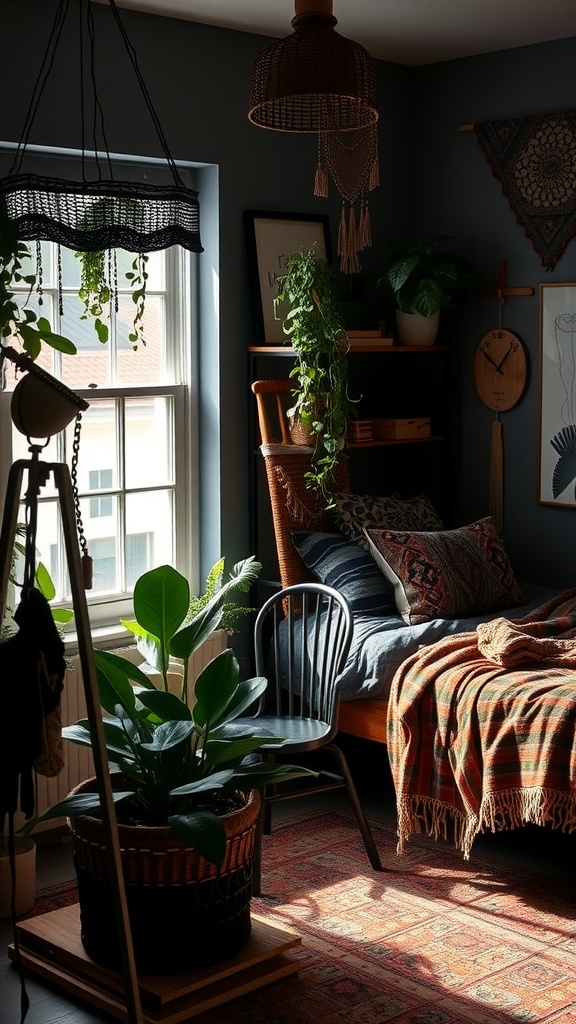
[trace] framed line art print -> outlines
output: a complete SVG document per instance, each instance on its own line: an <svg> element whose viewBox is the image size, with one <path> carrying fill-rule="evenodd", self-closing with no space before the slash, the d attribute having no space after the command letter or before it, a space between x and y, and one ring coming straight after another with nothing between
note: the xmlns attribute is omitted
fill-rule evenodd
<svg viewBox="0 0 576 1024"><path fill-rule="evenodd" d="M576 283L540 284L540 433L538 497L539 503L564 507L576 507Z"/></svg>
<svg viewBox="0 0 576 1024"><path fill-rule="evenodd" d="M328 217L323 215L254 211L245 211L244 215L254 322L254 345L285 345L288 340L282 329L282 320L286 313L279 304L277 312L273 302L278 293L278 279L284 271L288 255L314 244L319 257L331 260L332 256L331 249Z"/></svg>

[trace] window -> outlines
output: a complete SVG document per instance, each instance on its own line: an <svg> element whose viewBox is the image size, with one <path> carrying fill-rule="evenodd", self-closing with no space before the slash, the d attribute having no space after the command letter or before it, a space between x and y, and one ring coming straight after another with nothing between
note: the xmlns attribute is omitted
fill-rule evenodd
<svg viewBox="0 0 576 1024"><path fill-rule="evenodd" d="M90 490L98 490L107 489L112 487L112 469L104 469L100 470L88 470L89 486ZM89 502L90 513L90 518L97 518L111 516L112 512L112 496L91 498Z"/></svg>
<svg viewBox="0 0 576 1024"><path fill-rule="evenodd" d="M129 614L131 591L137 578L144 570L167 561L189 576L196 553L190 544L190 523L193 512L194 478L190 440L192 434L190 390L193 343L190 296L194 257L178 247L149 255L144 333L145 343L134 352L128 338L135 310L125 273L135 256L117 250L118 299L103 310L111 331L108 344L102 344L78 297L81 265L73 252L42 241L40 248L42 272L42 295L22 296L22 300L47 317L55 330L73 340L78 349L76 356L64 356L44 346L38 363L88 401L91 407L82 414L77 477L81 520L94 568L93 588L88 594L92 625L117 624L120 616ZM59 602L71 602L57 496L51 477L41 492L38 520L38 552L54 578ZM75 424L51 440L40 459L71 463ZM12 450L0 459L4 467L17 458L29 459L27 439L11 430ZM9 389L15 385L14 366L6 365ZM2 395L4 427L10 395ZM59 309L59 276L63 308Z"/></svg>

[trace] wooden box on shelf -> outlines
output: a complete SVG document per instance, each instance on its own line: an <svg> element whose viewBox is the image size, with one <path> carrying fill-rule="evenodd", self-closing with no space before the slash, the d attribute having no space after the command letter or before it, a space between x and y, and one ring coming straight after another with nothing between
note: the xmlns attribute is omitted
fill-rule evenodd
<svg viewBox="0 0 576 1024"><path fill-rule="evenodd" d="M419 418L377 418L372 420L373 430L373 435L375 439L406 439L427 438L431 436L431 425L429 417L421 417Z"/></svg>

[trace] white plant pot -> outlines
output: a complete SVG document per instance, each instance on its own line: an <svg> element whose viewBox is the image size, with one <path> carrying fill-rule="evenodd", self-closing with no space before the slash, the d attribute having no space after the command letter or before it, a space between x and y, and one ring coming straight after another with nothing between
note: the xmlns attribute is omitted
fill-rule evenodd
<svg viewBox="0 0 576 1024"><path fill-rule="evenodd" d="M20 837L15 837L15 872L16 878L15 909L16 917L26 913L34 907L36 896L36 845L33 840ZM0 854L0 918L4 919L12 917L11 899L12 895L12 874L7 842L3 844Z"/></svg>
<svg viewBox="0 0 576 1024"><path fill-rule="evenodd" d="M409 346L429 346L434 344L438 333L440 312L438 311L429 318L425 317L418 313L406 313L396 309L396 321L400 343Z"/></svg>

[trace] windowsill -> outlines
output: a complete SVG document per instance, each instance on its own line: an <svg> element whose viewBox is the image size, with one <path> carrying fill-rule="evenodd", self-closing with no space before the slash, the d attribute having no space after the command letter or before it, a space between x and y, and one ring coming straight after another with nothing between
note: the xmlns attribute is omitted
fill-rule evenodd
<svg viewBox="0 0 576 1024"><path fill-rule="evenodd" d="M121 647L134 646L135 642L132 634L119 624L118 626L109 626L93 627L91 630L91 636L94 647L109 650L113 650ZM65 653L67 657L73 657L79 653L78 635L75 631L71 631L64 636Z"/></svg>

